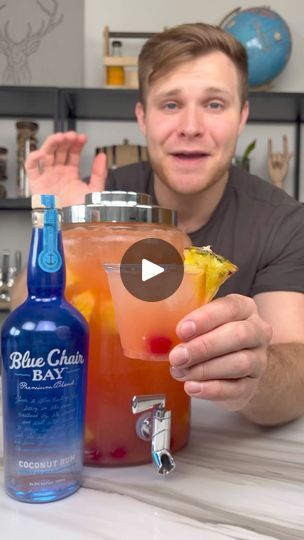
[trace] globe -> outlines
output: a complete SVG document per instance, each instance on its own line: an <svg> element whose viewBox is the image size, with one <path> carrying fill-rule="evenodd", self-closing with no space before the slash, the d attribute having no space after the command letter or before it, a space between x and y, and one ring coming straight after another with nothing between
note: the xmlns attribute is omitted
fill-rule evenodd
<svg viewBox="0 0 304 540"><path fill-rule="evenodd" d="M249 80L249 87L253 88L267 85L283 71L290 57L292 43L290 30L281 16L271 9L264 7L258 7L248 9L235 11L226 17L222 24L222 28L231 34L245 46L248 58Z"/></svg>

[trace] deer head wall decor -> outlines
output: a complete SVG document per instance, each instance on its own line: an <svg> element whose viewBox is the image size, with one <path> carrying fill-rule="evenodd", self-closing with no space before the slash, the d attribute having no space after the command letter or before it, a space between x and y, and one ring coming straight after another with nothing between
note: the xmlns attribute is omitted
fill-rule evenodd
<svg viewBox="0 0 304 540"><path fill-rule="evenodd" d="M28 60L29 56L35 53L39 48L42 38L49 33L63 21L63 13L58 17L57 13L58 9L58 0L51 0L52 8L48 9L42 2L42 0L36 0L36 1L43 13L47 15L47 22L43 19L37 32L33 32L31 23L28 23L26 36L20 41L16 41L11 38L9 34L9 30L10 20L5 22L3 30L0 30L0 52L6 56L6 63L3 74L3 84L25 85L31 82L31 73L29 67ZM7 4L3 4L0 8L1 9Z"/></svg>

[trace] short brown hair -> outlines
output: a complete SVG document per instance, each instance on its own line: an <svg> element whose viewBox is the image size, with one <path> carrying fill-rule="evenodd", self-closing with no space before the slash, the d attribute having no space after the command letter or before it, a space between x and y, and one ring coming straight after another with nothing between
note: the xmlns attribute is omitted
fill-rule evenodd
<svg viewBox="0 0 304 540"><path fill-rule="evenodd" d="M145 107L148 89L150 84L163 76L184 62L190 61L213 51L220 51L227 55L236 67L240 82L239 86L240 90L240 94L241 106L243 106L247 98L248 90L248 66L246 50L241 43L228 33L219 27L203 23L189 23L173 27L151 37L144 45L140 53L138 67L140 100Z"/></svg>

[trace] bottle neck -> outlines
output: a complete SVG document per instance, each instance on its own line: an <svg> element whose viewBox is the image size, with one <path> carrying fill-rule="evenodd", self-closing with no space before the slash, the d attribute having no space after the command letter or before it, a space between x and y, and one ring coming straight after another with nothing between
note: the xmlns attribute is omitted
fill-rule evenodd
<svg viewBox="0 0 304 540"><path fill-rule="evenodd" d="M27 274L27 281L29 297L35 300L55 300L63 296L65 285L65 269L61 229L61 213L56 209L38 209L33 211L32 216L33 228L29 256Z"/></svg>

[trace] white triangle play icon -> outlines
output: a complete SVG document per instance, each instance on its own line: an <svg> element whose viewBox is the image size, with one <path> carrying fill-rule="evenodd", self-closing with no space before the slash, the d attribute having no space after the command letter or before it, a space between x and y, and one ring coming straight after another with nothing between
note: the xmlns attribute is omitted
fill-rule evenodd
<svg viewBox="0 0 304 540"><path fill-rule="evenodd" d="M146 259L142 259L142 281L144 282L164 272L165 269L162 267Z"/></svg>

